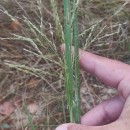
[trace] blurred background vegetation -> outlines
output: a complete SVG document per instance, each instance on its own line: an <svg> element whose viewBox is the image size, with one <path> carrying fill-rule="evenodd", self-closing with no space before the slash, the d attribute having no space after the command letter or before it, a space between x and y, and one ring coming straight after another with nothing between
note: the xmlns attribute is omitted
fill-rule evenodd
<svg viewBox="0 0 130 130"><path fill-rule="evenodd" d="M64 71L64 57L60 51L59 46L64 43L63 36L63 1L59 0L1 0L0 5L0 129L3 130L7 129L12 130L53 130L58 125L65 122L69 122L69 116L65 98ZM80 0L79 5L79 10L78 14L79 20L79 34L80 48L99 55L122 61L130 65L130 4L129 0ZM103 85L97 78L81 70L80 78L81 94L81 99L82 115L98 103L114 95L116 91ZM6 110L8 107L13 110ZM5 112L1 112L4 108Z"/></svg>

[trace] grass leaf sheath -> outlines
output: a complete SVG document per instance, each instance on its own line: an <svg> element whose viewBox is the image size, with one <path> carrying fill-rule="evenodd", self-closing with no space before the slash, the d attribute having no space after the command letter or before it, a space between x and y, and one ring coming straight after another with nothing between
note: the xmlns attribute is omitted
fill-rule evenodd
<svg viewBox="0 0 130 130"><path fill-rule="evenodd" d="M69 110L70 116L70 121L73 122L79 123L80 121L80 99L79 82L79 59L78 50L79 46L78 37L78 22L77 5L78 1L76 0L73 1L73 3L70 2L70 0L64 0L64 35L66 52L65 55L65 69L66 77L65 75L66 81L66 93ZM74 55L72 58L71 48L72 50L72 45L74 45Z"/></svg>

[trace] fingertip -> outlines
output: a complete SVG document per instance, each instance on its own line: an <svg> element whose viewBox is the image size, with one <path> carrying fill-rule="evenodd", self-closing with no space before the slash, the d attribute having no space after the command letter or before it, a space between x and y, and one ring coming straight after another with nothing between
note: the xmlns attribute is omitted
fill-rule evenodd
<svg viewBox="0 0 130 130"><path fill-rule="evenodd" d="M59 126L54 130L67 130L68 124L64 124Z"/></svg>
<svg viewBox="0 0 130 130"><path fill-rule="evenodd" d="M62 44L60 47L61 52L63 52L64 54L65 50L65 44Z"/></svg>
<svg viewBox="0 0 130 130"><path fill-rule="evenodd" d="M68 127L74 123L69 123L67 124L63 124L57 127L55 130L68 130Z"/></svg>
<svg viewBox="0 0 130 130"><path fill-rule="evenodd" d="M86 125L92 125L91 122L91 118L88 119L88 117L86 113L85 115L81 117L81 124Z"/></svg>
<svg viewBox="0 0 130 130"><path fill-rule="evenodd" d="M81 118L81 124L86 124L86 121L83 115Z"/></svg>

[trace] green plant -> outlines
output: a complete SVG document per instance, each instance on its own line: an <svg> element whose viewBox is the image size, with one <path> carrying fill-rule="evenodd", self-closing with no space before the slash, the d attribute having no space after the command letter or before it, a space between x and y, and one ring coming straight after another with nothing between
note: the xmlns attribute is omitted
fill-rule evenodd
<svg viewBox="0 0 130 130"><path fill-rule="evenodd" d="M79 64L78 45L79 47L78 38L78 18L77 14L78 0L74 0L72 4L70 1L71 0L64 0L64 31L65 47L66 51L65 56L65 60L66 68L65 66L66 80L66 92L67 100L69 108L70 116L70 120L71 122L75 122L79 123L80 121L80 100L79 83ZM74 43L74 54L72 57L72 43Z"/></svg>

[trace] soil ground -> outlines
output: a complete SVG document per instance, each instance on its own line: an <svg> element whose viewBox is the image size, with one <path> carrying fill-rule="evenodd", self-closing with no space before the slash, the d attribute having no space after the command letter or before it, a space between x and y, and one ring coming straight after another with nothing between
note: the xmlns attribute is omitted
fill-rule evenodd
<svg viewBox="0 0 130 130"><path fill-rule="evenodd" d="M57 7L51 1L45 0L2 0L0 3L0 130L53 130L58 125L65 122L69 122L69 115L65 99L64 66L63 60L64 56L60 53L59 46L64 43L62 39L63 19L63 1L55 0ZM79 34L80 48L99 55L122 61L128 64L130 64L130 12L130 2L125 0L80 0L79 7ZM82 114L84 114L96 105L104 100L109 98L116 94L116 90L104 85L96 78L81 69L80 79L81 93L81 104ZM58 25L56 21L60 22Z"/></svg>

